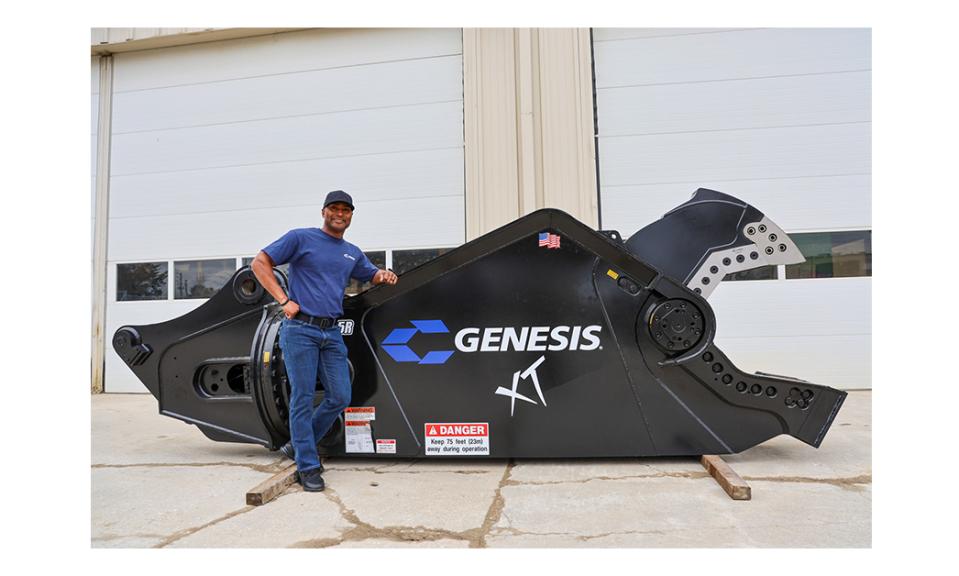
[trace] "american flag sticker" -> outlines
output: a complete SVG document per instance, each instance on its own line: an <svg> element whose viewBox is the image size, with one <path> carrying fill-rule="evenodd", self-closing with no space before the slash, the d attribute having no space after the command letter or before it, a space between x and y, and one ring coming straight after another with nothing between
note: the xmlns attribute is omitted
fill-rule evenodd
<svg viewBox="0 0 959 576"><path fill-rule="evenodd" d="M546 232L544 232L539 234L538 247L546 247L549 249L556 249L560 248L561 237L558 235Z"/></svg>

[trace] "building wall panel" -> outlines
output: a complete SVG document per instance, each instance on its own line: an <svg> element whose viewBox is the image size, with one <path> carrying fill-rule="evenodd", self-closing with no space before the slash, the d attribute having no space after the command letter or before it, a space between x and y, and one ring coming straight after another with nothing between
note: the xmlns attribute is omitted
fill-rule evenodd
<svg viewBox="0 0 959 576"><path fill-rule="evenodd" d="M601 181L603 185L616 186L635 184L667 184L677 182L700 182L705 184L717 180L748 180L766 178L790 178L858 174L869 174L871 170L870 142L871 126L867 122L825 126L810 125L781 128L713 131L601 138Z"/></svg>
<svg viewBox="0 0 959 576"><path fill-rule="evenodd" d="M399 198L420 199L462 195L463 178L462 147L451 147L442 149L329 158L303 161L287 161L237 166L205 170L189 170L121 176L115 176L112 181L111 216L116 219L147 216L169 216L182 214L292 207L320 211L327 191L334 189L357 191L357 221L364 219L366 203Z"/></svg>
<svg viewBox="0 0 959 576"><path fill-rule="evenodd" d="M285 161L296 161L430 149L439 149L462 145L462 102L413 105L401 108L385 108L293 118L284 118L191 128L187 130L175 130L118 134L113 137L112 174L116 176L189 170L199 170Z"/></svg>
<svg viewBox="0 0 959 576"><path fill-rule="evenodd" d="M818 125L869 122L871 118L871 75L867 70L807 76L791 76L760 79L750 78L711 82L625 87L600 91L599 106L610 111L601 116L600 132L605 137L673 133L785 127L800 125Z"/></svg>
<svg viewBox="0 0 959 576"><path fill-rule="evenodd" d="M405 61L374 63L353 66L301 71L157 88L133 90L115 93L115 134L174 129L186 129L198 126L263 121L280 118L297 118L378 108L391 108L429 103L461 102L463 97L462 86L452 82L434 82L434 78L450 78L461 76L462 60L458 54ZM145 109L153 110L153 114L145 115L139 112Z"/></svg>
<svg viewBox="0 0 959 576"><path fill-rule="evenodd" d="M751 372L760 371L805 379L816 383L847 389L871 388L871 283L871 278L852 278L723 282L709 298L717 318L717 336L715 342L739 368Z"/></svg>
<svg viewBox="0 0 959 576"><path fill-rule="evenodd" d="M605 41L594 35L594 48L598 88L687 82L691 83L727 80L737 78L780 77L794 75L810 75L871 69L870 31L866 29L773 29L739 29L709 34L691 34L648 37L617 41Z"/></svg>
<svg viewBox="0 0 959 576"><path fill-rule="evenodd" d="M727 33L736 29L722 28L626 28L622 29L606 28L597 28L593 30L593 38L595 42L610 41L617 41L646 38L680 36L723 33Z"/></svg>
<svg viewBox="0 0 959 576"><path fill-rule="evenodd" d="M369 64L438 57L462 54L462 38L460 29L433 29L394 28L390 29L315 29L248 38L129 53L118 54L115 87L116 92L183 85L213 83L220 81Z"/></svg>

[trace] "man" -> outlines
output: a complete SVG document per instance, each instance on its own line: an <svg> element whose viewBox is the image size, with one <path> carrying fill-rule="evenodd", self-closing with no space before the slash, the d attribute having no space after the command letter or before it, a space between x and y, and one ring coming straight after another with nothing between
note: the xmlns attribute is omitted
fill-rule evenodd
<svg viewBox="0 0 959 576"><path fill-rule="evenodd" d="M391 271L376 268L359 248L342 239L346 229L350 226L354 208L351 195L337 189L326 196L322 213L324 221L322 228L304 228L291 230L258 253L251 266L256 278L281 306L286 317L280 328L280 345L291 384L290 419L291 442L281 448L285 455L295 459L300 482L307 491L324 490L323 469L318 456L317 442L325 436L340 413L349 405L351 398L347 352L336 319L341 315L344 292L351 277L364 282L395 284L398 277ZM289 294L285 294L273 274L273 266L289 263ZM314 411L312 406L317 375L325 390L324 400Z"/></svg>

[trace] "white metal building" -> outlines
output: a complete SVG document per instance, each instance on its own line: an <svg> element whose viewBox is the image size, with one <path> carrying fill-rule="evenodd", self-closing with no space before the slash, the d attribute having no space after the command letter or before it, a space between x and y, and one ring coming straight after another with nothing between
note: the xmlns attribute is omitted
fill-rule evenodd
<svg viewBox="0 0 959 576"><path fill-rule="evenodd" d="M791 234L810 259L808 265L756 271L743 280L724 282L710 298L720 323L717 342L743 369L785 374L840 388L871 388L870 31L861 29L631 30L310 29L298 30L98 29L92 33L92 180L95 253L94 384L110 392L146 391L110 348L109 337L120 325L159 322L195 308L262 247L290 228L317 225L325 191L343 188L355 196L358 212L347 238L398 271L542 206L558 207L595 226L629 235L704 187L732 194L758 207Z"/></svg>

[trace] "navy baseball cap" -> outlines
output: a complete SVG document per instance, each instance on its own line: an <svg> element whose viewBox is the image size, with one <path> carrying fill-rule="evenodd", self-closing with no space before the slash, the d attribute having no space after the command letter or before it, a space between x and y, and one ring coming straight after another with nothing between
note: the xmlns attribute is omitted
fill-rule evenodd
<svg viewBox="0 0 959 576"><path fill-rule="evenodd" d="M324 204L324 208L333 203L338 202L342 202L348 205L351 209L355 209L353 203L352 197L347 193L341 190L334 190L327 194Z"/></svg>

